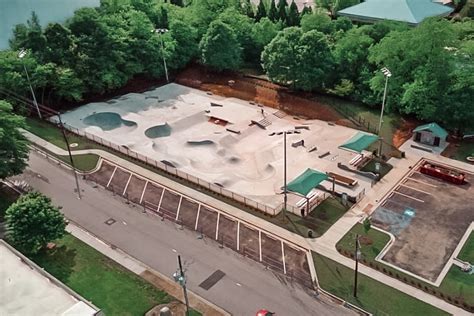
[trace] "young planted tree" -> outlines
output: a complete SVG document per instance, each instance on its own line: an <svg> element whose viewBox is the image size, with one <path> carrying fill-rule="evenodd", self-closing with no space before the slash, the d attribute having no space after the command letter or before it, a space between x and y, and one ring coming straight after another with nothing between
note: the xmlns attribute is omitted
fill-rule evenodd
<svg viewBox="0 0 474 316"><path fill-rule="evenodd" d="M28 253L36 253L49 242L62 237L65 233L66 222L63 215L57 207L53 206L49 198L37 192L33 192L20 197L17 201L8 208L5 215L7 231L7 238L13 245L23 252Z"/></svg>
<svg viewBox="0 0 474 316"><path fill-rule="evenodd" d="M28 153L27 140L19 130L19 128L24 128L25 126L24 118L13 113L11 105L5 101L0 100L0 180L15 175L20 174L27 165Z"/></svg>
<svg viewBox="0 0 474 316"><path fill-rule="evenodd" d="M232 29L224 22L216 20L209 26L208 30L201 40L199 47L201 54L201 61L205 64L219 71L226 70L235 70L239 68L242 62L242 48L239 43L236 35Z"/></svg>
<svg viewBox="0 0 474 316"><path fill-rule="evenodd" d="M257 11L255 16L255 20L258 22L259 21L263 18L267 16L266 9L263 0L260 0L258 5L257 7Z"/></svg>
<svg viewBox="0 0 474 316"><path fill-rule="evenodd" d="M367 216L363 222L363 226L365 234L366 236L368 233L371 228L371 221Z"/></svg>
<svg viewBox="0 0 474 316"><path fill-rule="evenodd" d="M275 0L271 0L270 8L268 12L268 18L269 18L271 22L277 22L279 18L278 12L276 7Z"/></svg>

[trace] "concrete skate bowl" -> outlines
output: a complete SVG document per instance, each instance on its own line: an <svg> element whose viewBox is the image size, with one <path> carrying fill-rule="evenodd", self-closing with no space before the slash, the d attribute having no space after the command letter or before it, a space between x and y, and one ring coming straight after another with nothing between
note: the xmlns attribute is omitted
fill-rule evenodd
<svg viewBox="0 0 474 316"><path fill-rule="evenodd" d="M83 123L89 126L93 126L98 127L104 131L109 131L114 130L120 128L127 130L125 131L130 131L134 130L137 126L136 122L126 120L122 118L119 114L111 112L102 112L98 113L94 113L88 116L83 119Z"/></svg>
<svg viewBox="0 0 474 316"><path fill-rule="evenodd" d="M244 179L248 181L262 181L267 180L271 178L276 174L276 170L271 164L267 164L264 168L254 169L243 170L243 172L239 172L238 174Z"/></svg>
<svg viewBox="0 0 474 316"><path fill-rule="evenodd" d="M167 137L171 135L171 127L166 123L164 124L155 126L148 128L145 132L145 134L148 138L153 139L164 137Z"/></svg>

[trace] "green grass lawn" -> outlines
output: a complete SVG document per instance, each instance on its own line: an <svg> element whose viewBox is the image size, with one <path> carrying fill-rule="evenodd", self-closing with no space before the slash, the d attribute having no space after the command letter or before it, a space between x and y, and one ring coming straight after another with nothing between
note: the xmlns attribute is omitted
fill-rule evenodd
<svg viewBox="0 0 474 316"><path fill-rule="evenodd" d="M157 304L167 303L175 299L103 255L94 249L71 235L67 235L57 242L57 249L45 251L31 257L33 261L85 298L103 310L106 315L142 315Z"/></svg>
<svg viewBox="0 0 474 316"><path fill-rule="evenodd" d="M444 299L448 297L459 300L459 302L464 302L474 307L474 275L469 275L461 271L459 267L453 266L448 273L439 287L433 286L416 278L410 276L400 271L382 263L375 261L376 256L379 254L390 239L389 235L380 231L373 229L369 229L368 236L372 242L371 244L365 244L361 241L361 247L362 259L365 264L376 266L382 271L392 276L398 275L400 280L429 292L434 290L439 293L443 293ZM362 224L357 224L337 243L336 247L342 254L349 255L354 253L355 243L355 238L356 234L366 236ZM470 240L462 250L460 255L465 256L472 256L474 243Z"/></svg>
<svg viewBox="0 0 474 316"><path fill-rule="evenodd" d="M464 141L460 143L459 142L459 147L456 147L456 150L454 154L453 158L464 162L467 162L466 158L469 156L474 156L474 141Z"/></svg>
<svg viewBox="0 0 474 316"><path fill-rule="evenodd" d="M281 213L275 217L271 218L265 218L269 221L292 232L299 234L304 237L308 237L308 230L312 230L315 238L323 235L339 218L343 216L350 206L345 206L341 204L340 200L332 197L329 197L315 208L307 217L303 218L297 215L288 212L286 221L283 220L283 214Z"/></svg>
<svg viewBox="0 0 474 316"><path fill-rule="evenodd" d="M461 260L469 262L473 264L474 264L474 233L471 232L463 247L457 257Z"/></svg>
<svg viewBox="0 0 474 316"><path fill-rule="evenodd" d="M359 274L358 281L358 293L357 298L353 298L353 289L354 271L334 261L313 252L313 256L320 286L331 293L360 307L376 315L448 315L448 314L428 304L416 299L393 288L385 285L364 275Z"/></svg>

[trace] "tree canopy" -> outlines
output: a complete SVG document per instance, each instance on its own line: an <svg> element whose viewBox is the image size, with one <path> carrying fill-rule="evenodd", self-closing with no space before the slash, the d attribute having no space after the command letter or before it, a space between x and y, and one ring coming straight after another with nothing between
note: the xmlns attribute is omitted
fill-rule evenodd
<svg viewBox="0 0 474 316"><path fill-rule="evenodd" d="M27 165L28 151L27 141L18 128L25 128L25 122L23 117L16 115L12 112L12 106L4 100L0 100L0 180L15 175L20 174Z"/></svg>
<svg viewBox="0 0 474 316"><path fill-rule="evenodd" d="M20 250L27 253L36 253L49 242L62 237L65 233L66 222L63 215L57 207L53 206L49 198L37 192L33 192L22 196L8 208L5 215L7 231L7 239L16 247Z"/></svg>

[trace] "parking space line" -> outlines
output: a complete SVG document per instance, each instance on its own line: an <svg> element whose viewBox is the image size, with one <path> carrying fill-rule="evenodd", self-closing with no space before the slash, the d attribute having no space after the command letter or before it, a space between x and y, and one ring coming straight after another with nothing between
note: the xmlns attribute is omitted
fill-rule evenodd
<svg viewBox="0 0 474 316"><path fill-rule="evenodd" d="M393 193L398 194L411 199L415 200L419 202L424 203L424 200L423 200L410 196L397 191L393 191Z"/></svg>
<svg viewBox="0 0 474 316"><path fill-rule="evenodd" d="M218 216L217 214L216 228L216 231L215 240L218 240L219 225L220 217L220 212L217 212Z"/></svg>
<svg viewBox="0 0 474 316"><path fill-rule="evenodd" d="M287 273L286 270L285 256L284 249L284 244L282 240L281 241L281 248L282 256L283 270L285 275Z"/></svg>
<svg viewBox="0 0 474 316"><path fill-rule="evenodd" d="M262 246L261 239L261 230L259 230L259 258L261 263L262 261L262 248L261 244Z"/></svg>
<svg viewBox="0 0 474 316"><path fill-rule="evenodd" d="M140 204L142 203L143 199L147 186L147 185L149 181L147 179L141 195L139 203Z"/></svg>
<svg viewBox="0 0 474 316"><path fill-rule="evenodd" d="M240 249L240 239L239 241L240 237L240 221L237 221L237 248L236 246L237 250L238 252Z"/></svg>
<svg viewBox="0 0 474 316"><path fill-rule="evenodd" d="M108 182L106 187L109 187L110 183L111 183L112 179L113 178L115 173L117 169L117 166L115 166L114 170Z"/></svg>
<svg viewBox="0 0 474 316"><path fill-rule="evenodd" d="M177 210L176 215L175 221L178 221L178 219L180 211L181 204L183 197L184 196L180 195L180 199L179 201Z"/></svg>
<svg viewBox="0 0 474 316"><path fill-rule="evenodd" d="M162 201L164 194L164 193L166 189L162 187L162 193L158 204L157 211L158 213L162 202Z"/></svg>
<svg viewBox="0 0 474 316"><path fill-rule="evenodd" d="M436 188L439 186L437 186L432 184L416 179L412 178L408 178L409 180L417 182L423 184Z"/></svg>
<svg viewBox="0 0 474 316"><path fill-rule="evenodd" d="M125 195L127 189L129 184L132 177L132 173L130 173L130 175L125 187L123 191L122 197L124 195Z"/></svg>
<svg viewBox="0 0 474 316"><path fill-rule="evenodd" d="M195 230L197 230L199 217L200 215L200 210L202 205L200 204L199 203L198 208L195 224Z"/></svg>
<svg viewBox="0 0 474 316"><path fill-rule="evenodd" d="M404 184L399 184L402 186L413 190L418 191L425 194L429 195L433 195L432 194L423 190L415 188L412 187Z"/></svg>

